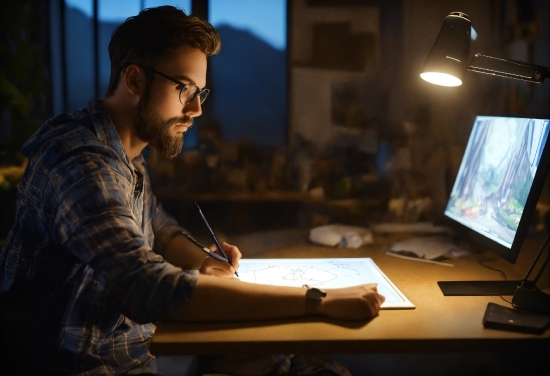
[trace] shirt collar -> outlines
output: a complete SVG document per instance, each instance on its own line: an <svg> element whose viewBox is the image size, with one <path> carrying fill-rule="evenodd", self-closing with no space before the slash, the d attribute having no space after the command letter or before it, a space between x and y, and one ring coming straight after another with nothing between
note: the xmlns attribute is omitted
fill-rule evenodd
<svg viewBox="0 0 550 376"><path fill-rule="evenodd" d="M92 121L96 136L101 143L109 147L115 151L128 165L132 165L132 164L125 150L120 137L108 113L101 105L102 100L98 99L92 99L88 104L87 109Z"/></svg>

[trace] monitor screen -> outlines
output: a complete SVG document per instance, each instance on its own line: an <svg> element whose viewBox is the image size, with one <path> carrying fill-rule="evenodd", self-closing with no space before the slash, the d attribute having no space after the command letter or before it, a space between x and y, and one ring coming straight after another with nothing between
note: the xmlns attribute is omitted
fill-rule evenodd
<svg viewBox="0 0 550 376"><path fill-rule="evenodd" d="M510 262L515 263L525 236L531 223L533 214L548 172L550 148L547 144L550 127L550 120L542 119L484 116L477 116L473 125L461 164L444 213L447 218L458 224L472 240L488 248Z"/></svg>

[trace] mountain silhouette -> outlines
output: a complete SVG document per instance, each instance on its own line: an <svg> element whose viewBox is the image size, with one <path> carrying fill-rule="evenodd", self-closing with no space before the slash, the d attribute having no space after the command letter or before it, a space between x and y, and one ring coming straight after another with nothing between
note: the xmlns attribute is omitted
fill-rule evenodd
<svg viewBox="0 0 550 376"><path fill-rule="evenodd" d="M210 70L212 91L205 106L210 115L220 123L222 127L225 141L233 141L248 139L260 144L275 146L283 146L286 141L287 115L286 102L287 93L286 58L286 51L277 49L248 31L236 29L226 25L217 28L222 40L222 48L220 53L210 58Z"/></svg>
<svg viewBox="0 0 550 376"><path fill-rule="evenodd" d="M67 7L65 16L66 22L66 53L67 101L65 110L70 112L86 106L90 100L96 96L95 86L94 50L93 27L93 20L77 8ZM108 54L108 46L112 32L123 20L119 22L99 22L99 60L100 72L98 97L103 99L108 85L110 74L110 60ZM62 53L60 51L53 51L53 53Z"/></svg>
<svg viewBox="0 0 550 376"><path fill-rule="evenodd" d="M66 65L67 93L67 103L65 103L65 111L72 112L87 105L88 101L94 97L95 74L94 69L94 61L93 20L77 9L70 7L66 7L65 19L66 25L65 33L66 43ZM57 53L61 53L60 49Z"/></svg>

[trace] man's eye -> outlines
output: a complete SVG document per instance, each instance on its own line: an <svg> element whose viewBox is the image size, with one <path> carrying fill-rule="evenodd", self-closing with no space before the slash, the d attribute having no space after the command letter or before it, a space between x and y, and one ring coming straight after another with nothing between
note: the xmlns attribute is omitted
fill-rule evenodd
<svg viewBox="0 0 550 376"><path fill-rule="evenodd" d="M178 84L177 89L183 91L181 92L185 92L189 89L189 85L185 84L186 85L179 85Z"/></svg>

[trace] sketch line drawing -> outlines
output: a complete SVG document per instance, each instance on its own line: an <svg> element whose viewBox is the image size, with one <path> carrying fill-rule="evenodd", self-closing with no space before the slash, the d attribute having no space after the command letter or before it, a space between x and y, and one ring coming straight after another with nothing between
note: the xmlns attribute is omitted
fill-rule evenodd
<svg viewBox="0 0 550 376"><path fill-rule="evenodd" d="M351 276L359 276L360 272L348 264L345 263L329 262L323 263L317 263L313 265L300 264L285 266L278 264L270 264L264 267L260 265L260 269L251 268L240 272L243 279L254 283L265 284L278 285L301 286L305 284L317 287L321 287L327 283L340 277Z"/></svg>
<svg viewBox="0 0 550 376"><path fill-rule="evenodd" d="M371 283L377 283L379 292L387 298L381 308L411 308L415 307L381 271L370 258L332 258L328 259L240 259L239 279L245 282L271 285L301 287L306 284L310 286L329 289Z"/></svg>

